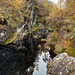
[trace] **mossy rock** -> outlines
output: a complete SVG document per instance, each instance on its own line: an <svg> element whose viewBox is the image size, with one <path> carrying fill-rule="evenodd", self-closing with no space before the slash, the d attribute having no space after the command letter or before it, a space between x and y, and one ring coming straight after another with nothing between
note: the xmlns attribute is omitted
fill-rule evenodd
<svg viewBox="0 0 75 75"><path fill-rule="evenodd" d="M13 42L15 40L16 36L16 34L17 32L14 33L2 44L6 45Z"/></svg>
<svg viewBox="0 0 75 75"><path fill-rule="evenodd" d="M65 52L69 54L71 56L75 57L75 49L69 49L71 50L66 49Z"/></svg>
<svg viewBox="0 0 75 75"><path fill-rule="evenodd" d="M47 66L47 70L48 68L47 72L48 74L55 75L62 75L60 74L64 75L68 75L72 74L70 75L74 74L74 70L75 64L74 65L75 61L75 58L74 57L70 57L67 53L62 53L60 54L59 54L55 57L53 59ZM65 65L66 65L66 66L65 67Z"/></svg>

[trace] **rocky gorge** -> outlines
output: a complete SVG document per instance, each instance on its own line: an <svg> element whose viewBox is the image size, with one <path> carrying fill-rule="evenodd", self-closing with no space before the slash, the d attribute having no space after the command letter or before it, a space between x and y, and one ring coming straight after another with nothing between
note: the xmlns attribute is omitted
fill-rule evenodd
<svg viewBox="0 0 75 75"><path fill-rule="evenodd" d="M74 75L75 73L75 13L74 8L67 8L68 7L61 9L57 8L55 4L52 2L47 0L41 1L43 0L12 0L2 1L0 0L0 75ZM65 4L68 5L70 5L66 3L68 1L66 0ZM72 3L74 3L74 1L70 2ZM71 6L73 7L73 4ZM63 10L66 9L66 11Z"/></svg>

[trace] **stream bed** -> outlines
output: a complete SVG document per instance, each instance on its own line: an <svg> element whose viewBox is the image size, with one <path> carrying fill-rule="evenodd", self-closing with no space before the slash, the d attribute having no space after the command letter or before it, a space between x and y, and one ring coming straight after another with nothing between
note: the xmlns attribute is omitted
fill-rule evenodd
<svg viewBox="0 0 75 75"><path fill-rule="evenodd" d="M49 51L45 50L44 43L40 43L40 47L34 50L36 51L35 54L33 65L32 65L26 69L27 73L27 75L47 75L47 65L52 59L50 56L50 55Z"/></svg>
<svg viewBox="0 0 75 75"><path fill-rule="evenodd" d="M35 62L34 63L35 67L32 75L47 75L47 65L51 60L50 55L48 51L44 51L46 50L42 48L42 44L37 53L36 59L35 57Z"/></svg>
<svg viewBox="0 0 75 75"><path fill-rule="evenodd" d="M38 56L38 60L37 58L34 63L35 65L35 66L34 70L33 75L46 75L47 73L47 65L50 60L50 57L48 56L50 56L48 52L44 53L45 52L41 52Z"/></svg>

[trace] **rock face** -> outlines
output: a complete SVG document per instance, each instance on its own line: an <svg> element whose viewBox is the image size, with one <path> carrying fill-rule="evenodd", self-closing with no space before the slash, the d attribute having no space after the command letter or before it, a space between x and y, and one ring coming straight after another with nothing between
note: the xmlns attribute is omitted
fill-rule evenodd
<svg viewBox="0 0 75 75"><path fill-rule="evenodd" d="M66 54L68 53L64 53L57 55L48 65L48 72L47 70L48 75L75 75L75 57L71 57L68 55Z"/></svg>

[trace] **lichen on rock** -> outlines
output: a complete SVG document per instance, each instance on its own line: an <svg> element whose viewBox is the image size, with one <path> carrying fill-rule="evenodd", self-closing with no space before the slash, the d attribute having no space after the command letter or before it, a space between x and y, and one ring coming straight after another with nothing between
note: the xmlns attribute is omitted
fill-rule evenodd
<svg viewBox="0 0 75 75"><path fill-rule="evenodd" d="M55 57L54 58L48 65L47 67L48 69L47 73L53 75L70 75L68 74L74 75L75 73L75 57L71 57L66 53L61 53L63 54L59 54Z"/></svg>

